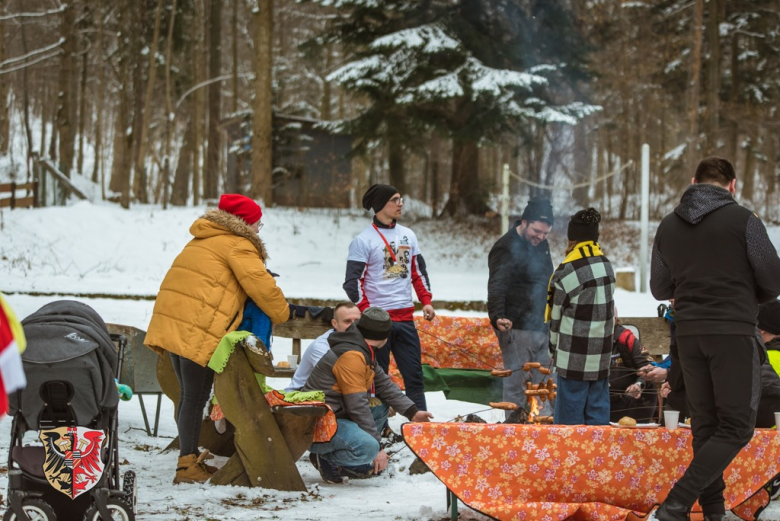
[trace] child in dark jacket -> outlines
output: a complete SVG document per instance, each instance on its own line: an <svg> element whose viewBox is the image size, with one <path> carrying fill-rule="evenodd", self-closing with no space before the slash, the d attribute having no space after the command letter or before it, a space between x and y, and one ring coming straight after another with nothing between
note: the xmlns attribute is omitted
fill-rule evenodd
<svg viewBox="0 0 780 521"><path fill-rule="evenodd" d="M558 391L554 416L555 423L570 425L605 425L609 423L610 406L609 395L609 372L614 324L614 300L615 276L610 262L603 254L598 243L600 215L594 208L578 211L571 219L568 229L569 246L565 260L554 272L549 284L547 318L550 322L550 349L558 376Z"/></svg>
<svg viewBox="0 0 780 521"><path fill-rule="evenodd" d="M631 330L624 327L618 323L615 327L613 338L613 349L610 366L609 381L610 403L610 422L617 422L622 418L627 416L633 418L639 423L649 423L657 420L659 403L656 389L652 384L648 384L636 371L653 362L652 357L641 344Z"/></svg>

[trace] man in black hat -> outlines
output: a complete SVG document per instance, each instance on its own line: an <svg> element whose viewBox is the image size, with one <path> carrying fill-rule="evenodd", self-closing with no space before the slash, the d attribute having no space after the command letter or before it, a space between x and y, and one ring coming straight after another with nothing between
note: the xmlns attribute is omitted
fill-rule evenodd
<svg viewBox="0 0 780 521"><path fill-rule="evenodd" d="M343 483L350 477L360 478L378 474L386 468L388 460L380 439L380 431L387 419L390 406L412 421L430 421L432 414L418 409L400 390L377 364L377 354L383 350L393 326L390 315L380 308L370 307L365 310L360 319L344 332L334 332L328 338L330 349L318 362L304 386L303 391L321 390L325 392L326 402L337 416L338 430L332 439L325 443L314 443L310 448L310 461L318 470L325 481L332 483ZM383 403L370 408L371 391Z"/></svg>
<svg viewBox="0 0 780 521"><path fill-rule="evenodd" d="M548 344L548 327L545 323L544 316L547 288L553 269L547 238L554 223L553 209L549 199L535 197L529 201L520 219L494 245L489 254L488 313L498 339L505 369L513 369L512 375L503 380L503 400L525 406L526 377L538 384L544 375L538 372L526 373L518 369L528 362L539 362L546 368L550 363ZM552 415L553 403L546 401L541 414Z"/></svg>
<svg viewBox="0 0 780 521"><path fill-rule="evenodd" d="M403 380L407 395L415 404L419 410L427 410L424 392L420 340L413 321L414 305L412 298L412 286L423 306L423 314L426 320L432 320L435 316L435 310L431 304L432 296L425 262L419 248L417 238L413 231L397 223L402 214L403 199L397 189L389 185L374 184L366 192L362 199L364 209L375 211L373 222L350 243L344 288L349 298L363 311L370 306L382 308L388 312L393 322L386 348L377 354L377 361L384 371L388 371L391 351Z"/></svg>
<svg viewBox="0 0 780 521"><path fill-rule="evenodd" d="M692 420L693 459L681 479L675 484L664 502L649 518L664 521L686 520L691 507L698 500L707 521L719 521L725 518L723 472L736 455L752 439L760 395L760 370L765 354L755 336L759 304L775 300L780 292L780 261L763 224L756 214L735 203L736 177L733 165L727 159L709 156L699 163L691 185L687 188L674 212L664 218L657 230L653 246L650 286L653 296L660 300L674 299L677 349Z"/></svg>

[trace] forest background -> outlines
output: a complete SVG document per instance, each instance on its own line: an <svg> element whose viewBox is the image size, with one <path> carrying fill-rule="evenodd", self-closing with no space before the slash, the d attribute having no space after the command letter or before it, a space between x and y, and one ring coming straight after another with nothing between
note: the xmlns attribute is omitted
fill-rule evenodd
<svg viewBox="0 0 780 521"><path fill-rule="evenodd" d="M388 182L429 207L433 216L495 215L504 163L512 170L512 195L560 194L574 206L597 206L610 219L638 218L640 145L648 142L651 152L651 218L658 219L674 206L700 158L713 153L731 159L738 170L740 200L774 222L780 219L778 191L780 68L780 7L775 0L168 0L3 0L0 4L0 154L12 155L3 177L20 183L31 178L34 157L49 157L67 176L82 175L101 185L103 198L123 204L198 205L224 191L238 191L273 205L273 182L288 173L273 166L274 114L317 120L322 128L352 135L352 188L358 194L372 182ZM228 143L223 122L237 117L252 118L246 143ZM252 166L248 176L227 175L227 151L245 153ZM23 153L11 146L22 134Z"/></svg>

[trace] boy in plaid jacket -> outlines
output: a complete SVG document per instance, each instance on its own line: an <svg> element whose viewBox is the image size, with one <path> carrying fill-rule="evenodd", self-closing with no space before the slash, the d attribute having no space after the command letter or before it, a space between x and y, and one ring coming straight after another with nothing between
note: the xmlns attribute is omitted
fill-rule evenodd
<svg viewBox="0 0 780 521"><path fill-rule="evenodd" d="M578 211L572 218L568 227L568 246L565 259L552 275L548 292L547 318L550 322L550 350L558 376L558 392L554 415L554 423L569 425L605 425L609 423L610 406L609 393L609 368L613 342L615 276L610 262L603 254L598 243L600 215L594 208Z"/></svg>

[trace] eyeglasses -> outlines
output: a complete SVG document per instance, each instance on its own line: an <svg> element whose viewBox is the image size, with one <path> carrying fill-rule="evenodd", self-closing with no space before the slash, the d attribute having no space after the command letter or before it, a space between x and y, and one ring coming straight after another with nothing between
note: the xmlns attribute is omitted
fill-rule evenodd
<svg viewBox="0 0 780 521"><path fill-rule="evenodd" d="M403 197L394 197L389 200L389 202L393 203L397 206L400 206L404 204L404 200Z"/></svg>
<svg viewBox="0 0 780 521"><path fill-rule="evenodd" d="M264 223L260 222L257 223L258 231L262 229L264 225Z"/></svg>

